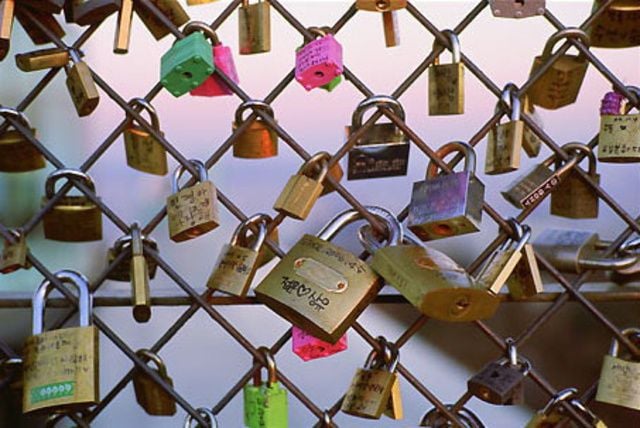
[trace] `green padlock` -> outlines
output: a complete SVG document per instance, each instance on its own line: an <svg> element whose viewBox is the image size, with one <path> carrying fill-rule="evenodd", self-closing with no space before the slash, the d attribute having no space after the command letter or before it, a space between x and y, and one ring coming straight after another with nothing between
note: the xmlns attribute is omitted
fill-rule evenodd
<svg viewBox="0 0 640 428"><path fill-rule="evenodd" d="M201 85L213 73L215 68L211 44L206 41L205 34L211 41L216 37L214 32L205 22L193 21L184 26L183 33L186 37L176 42L161 58L161 83L174 97L179 97Z"/></svg>
<svg viewBox="0 0 640 428"><path fill-rule="evenodd" d="M338 75L328 83L322 86L319 87L329 92L333 91L342 81L342 75Z"/></svg>
<svg viewBox="0 0 640 428"><path fill-rule="evenodd" d="M267 347L261 347L257 350L263 354L267 362L268 379L266 383L262 383L260 369L256 370L253 379L253 385L246 384L243 391L244 401L244 425L248 428L288 428L288 407L287 390L281 387L277 379L276 367L275 360ZM258 361L254 358L254 364Z"/></svg>

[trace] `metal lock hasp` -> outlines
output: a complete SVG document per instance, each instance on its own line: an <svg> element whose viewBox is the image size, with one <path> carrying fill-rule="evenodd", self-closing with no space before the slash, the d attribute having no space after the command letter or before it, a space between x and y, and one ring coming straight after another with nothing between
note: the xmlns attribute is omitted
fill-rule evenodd
<svg viewBox="0 0 640 428"><path fill-rule="evenodd" d="M428 93L429 115L443 115L464 114L464 65L461 61L460 43L457 34L450 30L444 30L441 32L448 37L452 54L452 64L440 64L439 55L435 58L433 63L428 69ZM437 38L433 45L433 50L437 50L440 44Z"/></svg>
<svg viewBox="0 0 640 428"><path fill-rule="evenodd" d="M521 106L520 99L506 86L502 93L501 99L496 105L494 113L501 113L501 102L505 97L509 98L510 118L508 122L504 123L498 123L491 128L488 135L488 142L485 163L485 174L491 175L507 173L517 170L520 166L521 153L524 137L524 122L520 119L521 111Z"/></svg>
<svg viewBox="0 0 640 428"><path fill-rule="evenodd" d="M147 131L141 126L135 124L133 119L128 113L126 118L130 120L128 127L123 131L127 165L134 169L144 172L157 175L166 175L168 171L167 153L164 147L151 133ZM159 135L164 136L160 128L160 124L158 115L154 107L145 98L134 98L128 103L132 108L141 107L140 111L145 110L149 113L152 127Z"/></svg>
<svg viewBox="0 0 640 428"><path fill-rule="evenodd" d="M45 161L44 157L36 147L29 140L26 136L16 129L8 129L0 134L0 171L5 172L24 172L37 170L45 167ZM37 130L32 127L28 119L23 112L9 108L0 106L0 116L6 120L11 117L17 120L25 127L29 130L35 139Z"/></svg>
<svg viewBox="0 0 640 428"><path fill-rule="evenodd" d="M258 116L247 128L238 135L233 144L233 156L238 158L253 159L259 159L277 156L278 152L278 134L268 123ZM250 109L258 109L269 115L275 121L274 113L272 107L263 101L255 100L250 100L241 104L235 112L235 119L232 125L232 132L244 123L243 114Z"/></svg>

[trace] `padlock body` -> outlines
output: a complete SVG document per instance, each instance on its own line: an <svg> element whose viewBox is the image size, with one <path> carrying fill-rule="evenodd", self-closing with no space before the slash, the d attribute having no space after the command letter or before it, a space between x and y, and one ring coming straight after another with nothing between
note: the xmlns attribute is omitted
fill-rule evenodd
<svg viewBox="0 0 640 428"><path fill-rule="evenodd" d="M300 174L296 174L289 179L283 190L274 204L274 210L278 211L284 214L297 219L304 220L309 214L315 203L322 193L324 187L322 183L312 178Z"/></svg>
<svg viewBox="0 0 640 428"><path fill-rule="evenodd" d="M259 386L245 385L243 392L244 400L244 421L247 428L288 428L288 402L287 391L277 382L269 386L263 384Z"/></svg>
<svg viewBox="0 0 640 428"><path fill-rule="evenodd" d="M72 8L73 10L73 22L83 26L97 24L101 22L112 14L116 12L120 9L121 4L121 0L85 0L87 1L76 2Z"/></svg>
<svg viewBox="0 0 640 428"><path fill-rule="evenodd" d="M28 248L25 237L21 236L15 243L10 243L5 240L4 246L1 254L0 255L0 274L7 274L22 268L27 269L31 267L31 263L27 259Z"/></svg>
<svg viewBox="0 0 640 428"><path fill-rule="evenodd" d="M489 0L490 6L493 15L497 17L506 18L515 18L515 19L531 17L544 14L546 4L546 0L528 0L524 1L514 0Z"/></svg>
<svg viewBox="0 0 640 428"><path fill-rule="evenodd" d="M213 47L213 56L215 67L218 71L222 72L232 81L238 85L239 79L230 47L221 44ZM191 96L205 96L210 97L228 95L232 95L233 91L228 87L220 77L215 74L208 77L201 85L190 91Z"/></svg>
<svg viewBox="0 0 640 428"><path fill-rule="evenodd" d="M599 198L592 186L582 180L576 171L570 171L557 187L551 195L551 214L568 218L579 219L598 218ZM600 174L589 175L596 184L600 184Z"/></svg>
<svg viewBox="0 0 640 428"><path fill-rule="evenodd" d="M560 182L560 178L548 167L542 164L536 165L523 176L510 183L508 187L501 192L502 196L515 207L522 209L534 204L539 200L545 197L553 191Z"/></svg>
<svg viewBox="0 0 640 428"><path fill-rule="evenodd" d="M609 355L605 355L604 358L598 385L596 399L598 401L629 408L636 410L640 410L640 362L633 361L629 361Z"/></svg>
<svg viewBox="0 0 640 428"><path fill-rule="evenodd" d="M525 126L523 121L518 120L496 125L490 131L488 137L488 143L485 164L485 174L491 175L507 173L517 170L520 166L521 154L523 143Z"/></svg>
<svg viewBox="0 0 640 428"><path fill-rule="evenodd" d="M175 414L177 410L176 403L172 397L164 390L150 377L145 373L138 369L136 369L133 376L133 385L137 403L142 407L147 414L154 416L170 416ZM161 376L166 383L173 387L173 380L167 376Z"/></svg>
<svg viewBox="0 0 640 428"><path fill-rule="evenodd" d="M23 372L24 380L23 409L25 413L47 409L76 411L98 403L99 399L98 329L93 326L87 326L49 331L27 338L24 349L24 361Z"/></svg>
<svg viewBox="0 0 640 428"><path fill-rule="evenodd" d="M428 70L429 88L428 87L429 103L429 115L443 115L464 114L464 66L461 62L452 64L439 64L430 66Z"/></svg>
<svg viewBox="0 0 640 428"><path fill-rule="evenodd" d="M424 241L471 233L479 231L484 199L484 186L472 173L465 171L432 178L414 183L409 209L408 222L408 228Z"/></svg>
<svg viewBox="0 0 640 428"><path fill-rule="evenodd" d="M190 18L182 6L177 0L149 0L154 5L178 28L188 22ZM160 40L161 39L170 33L169 29L154 15L143 7L134 2L134 9L138 16L149 31L156 40Z"/></svg>
<svg viewBox="0 0 640 428"><path fill-rule="evenodd" d="M69 53L65 49L57 48L51 48L20 54L16 54L15 58L16 64L22 71L28 72L46 69L50 68L63 67L69 63L70 59Z"/></svg>
<svg viewBox="0 0 640 428"><path fill-rule="evenodd" d="M392 386L390 396L385 410L384 415L394 420L399 420L403 419L404 415L402 399L400 387L400 382L399 377L396 376Z"/></svg>
<svg viewBox="0 0 640 428"><path fill-rule="evenodd" d="M271 34L270 3L265 0L261 0L256 3L246 5L242 4L238 10L239 40L239 51L241 55L254 54L268 52L271 50Z"/></svg>
<svg viewBox="0 0 640 428"><path fill-rule="evenodd" d="M161 58L161 75L160 80L162 85L174 96L178 97L200 86L214 71L214 61L212 51L212 47L207 41L201 32L195 32L178 41Z"/></svg>
<svg viewBox="0 0 640 428"><path fill-rule="evenodd" d="M255 289L256 297L285 319L314 336L330 343L336 343L360 314L376 296L382 281L367 264L353 254L333 244L310 235L304 235Z"/></svg>
<svg viewBox="0 0 640 428"><path fill-rule="evenodd" d="M586 231L555 229L546 229L537 238L533 244L536 251L553 265L557 269L562 272L574 273L578 273L582 272L579 261L595 254L599 237L597 233Z"/></svg>
<svg viewBox="0 0 640 428"><path fill-rule="evenodd" d="M247 294L256 270L256 263L258 256L258 252L252 250L252 249L230 244L225 244L217 263L207 283L207 287L228 294L243 297Z"/></svg>
<svg viewBox="0 0 640 428"><path fill-rule="evenodd" d="M341 410L346 413L355 416L373 419L379 419L386 409L390 397L393 384L397 378L396 374L386 370L372 369L358 369L349 388L345 394L342 404Z"/></svg>
<svg viewBox="0 0 640 428"><path fill-rule="evenodd" d="M522 257L515 267L511 275L507 281L510 296L515 299L522 299L534 296L544 291L544 287L543 282L535 256L532 244L528 243L524 245L522 252Z"/></svg>
<svg viewBox="0 0 640 428"><path fill-rule="evenodd" d="M43 216L44 235L46 239L70 242L80 242L102 240L102 214L98 206L84 196L64 196ZM42 205L46 204L48 200L45 196L42 201Z"/></svg>
<svg viewBox="0 0 640 428"><path fill-rule="evenodd" d="M259 118L249 125L235 140L233 144L233 156L238 158L253 159L259 159L277 156L278 152L278 135L272 128ZM237 129L238 125L235 121L233 124L233 130Z"/></svg>
<svg viewBox="0 0 640 428"><path fill-rule="evenodd" d="M212 182L207 180L183 189L167 198L167 212L170 238L175 242L180 242L195 238L219 226L219 216L217 204L217 192L215 187Z"/></svg>
<svg viewBox="0 0 640 428"><path fill-rule="evenodd" d="M295 78L307 91L324 85L330 82L343 72L342 47L330 33L320 38L311 41L297 50L296 54L295 71Z"/></svg>
<svg viewBox="0 0 640 428"><path fill-rule="evenodd" d="M317 338L308 333L296 326L292 326L292 351L304 361L309 361L315 359L327 357L346 350L348 346L348 335L344 334L335 344L332 344Z"/></svg>
<svg viewBox="0 0 640 428"><path fill-rule="evenodd" d="M0 171L5 172L25 172L40 169L45 167L45 160L42 154L17 130L8 130L0 135ZM31 127L31 131L36 137L36 130Z"/></svg>
<svg viewBox="0 0 640 428"><path fill-rule="evenodd" d="M631 47L640 45L640 7L636 2L631 2L624 0L616 0L610 4L608 8L594 20L589 28L588 33L590 37L590 43L591 47L620 48ZM595 0L593 6L593 12L601 7L604 2L601 0Z"/></svg>
<svg viewBox="0 0 640 428"><path fill-rule="evenodd" d="M16 8L15 13L15 17L35 45L41 45L51 43L51 40L49 36L37 26L32 23L29 18L27 18L21 8ZM63 28L52 14L45 13L41 13L36 9L30 9L29 12L41 23L59 38L63 38L66 34Z"/></svg>
<svg viewBox="0 0 640 428"><path fill-rule="evenodd" d="M401 130L391 123L373 124L362 136L348 153L348 180L398 176L403 176L407 174L410 145L409 141ZM346 128L347 138L355 131L350 126Z"/></svg>
<svg viewBox="0 0 640 428"><path fill-rule="evenodd" d="M144 255L136 255L134 254L131 259L130 274L131 278L132 300L132 311L135 320L140 323L148 322L151 316L151 299L149 281L149 273Z"/></svg>
<svg viewBox="0 0 640 428"><path fill-rule="evenodd" d="M494 293L498 294L522 257L522 253L512 248L506 249L500 248L494 251L477 277L477 281L478 285L489 290Z"/></svg>
<svg viewBox="0 0 640 428"><path fill-rule="evenodd" d="M165 149L160 142L139 126L134 126L124 131L125 151L126 155L127 165L134 169L144 172L157 175L166 175L168 171L167 155Z"/></svg>
<svg viewBox="0 0 640 428"><path fill-rule="evenodd" d="M78 116L83 117L92 113L99 103L99 95L90 70L85 62L81 61L72 65L68 72L66 83L69 92L77 112Z"/></svg>
<svg viewBox="0 0 640 428"><path fill-rule="evenodd" d="M397 10L405 8L407 5L407 0L391 0L387 1L373 0L357 0L355 5L358 10L369 11L381 12L385 12Z"/></svg>
<svg viewBox="0 0 640 428"><path fill-rule="evenodd" d="M524 375L521 369L516 366L512 366L508 363L503 364L494 361L490 363L468 381L467 386L469 392L478 398L488 403L500 405L505 405L522 404L518 402L522 395L520 391L523 387Z"/></svg>
<svg viewBox="0 0 640 428"><path fill-rule="evenodd" d="M601 162L626 163L635 162L640 162L640 114L635 114L631 115L602 115L601 120L598 147L598 160Z"/></svg>
<svg viewBox="0 0 640 428"><path fill-rule="evenodd" d="M528 92L531 102L535 105L547 109L557 109L573 103L576 101L589 64L587 59L579 56L563 55L532 85ZM547 59L539 55L535 60L530 74L535 73Z"/></svg>

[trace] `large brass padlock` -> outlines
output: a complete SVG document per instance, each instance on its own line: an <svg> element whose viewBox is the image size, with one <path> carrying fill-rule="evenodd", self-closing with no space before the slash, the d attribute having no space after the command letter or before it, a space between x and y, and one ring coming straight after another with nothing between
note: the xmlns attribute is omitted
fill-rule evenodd
<svg viewBox="0 0 640 428"><path fill-rule="evenodd" d="M500 113L502 100L506 97L510 98L510 102L507 104L510 108L510 120L506 123L498 123L491 128L488 135L488 141L485 164L485 174L491 175L511 172L520 168L520 157L523 144L525 127L524 122L520 119L521 109L521 105L520 101L508 87L504 88L501 99L497 104L494 111L496 113Z"/></svg>
<svg viewBox="0 0 640 428"><path fill-rule="evenodd" d="M139 405L144 409L147 414L155 416L170 416L175 414L177 409L175 400L149 376L141 370L136 368L132 377L136 400ZM146 362L153 362L156 366L155 370L158 374L168 385L173 386L173 380L168 376L166 366L161 358L155 353L147 349L140 349L135 353L139 358Z"/></svg>
<svg viewBox="0 0 640 428"><path fill-rule="evenodd" d="M76 242L94 241L102 239L102 214L100 208L84 194L76 196L70 196L66 195L59 199L51 209L44 214L43 221L45 238L59 241ZM62 169L53 172L47 177L42 205L46 205L55 193L55 183L62 178L72 178L81 182L91 191L95 193L95 186L89 175L78 170L70 169Z"/></svg>
<svg viewBox="0 0 640 428"><path fill-rule="evenodd" d="M623 100L627 100L622 95L616 92L611 92L606 94L602 102L600 125L600 130L598 140L598 160L602 162L625 163L636 162L640 162L640 114L629 114L630 110L628 100L625 108ZM628 90L636 95L637 99L640 99L640 88L630 86L626 86ZM617 104L613 111L603 111L613 103Z"/></svg>
<svg viewBox="0 0 640 428"><path fill-rule="evenodd" d="M397 176L406 175L407 171L410 146L409 141L403 132L393 123L375 123L365 131L348 153L348 180ZM347 139L362 127L363 119L366 112L373 107L380 106L389 108L404 121L405 113L401 104L393 97L378 95L366 99L359 103L352 116L351 126L346 126L346 133Z"/></svg>
<svg viewBox="0 0 640 428"><path fill-rule="evenodd" d="M277 156L278 152L278 135L274 129L259 116L234 140L233 147L233 156L239 158L256 159L267 158ZM275 120L273 110L270 105L262 101L254 100L243 102L235 112L235 119L233 123L233 132L244 123L243 115L246 110L251 108L258 109L271 116Z"/></svg>
<svg viewBox="0 0 640 428"><path fill-rule="evenodd" d="M316 236L305 234L262 281L254 290L257 298L278 314L311 335L327 342L336 343L377 294L382 280L365 262L346 250L328 241L348 224L362 218L361 214L354 210L348 210L334 217ZM378 212L379 208L368 207L369 212L373 209ZM397 235L389 239L398 240Z"/></svg>
<svg viewBox="0 0 640 428"><path fill-rule="evenodd" d="M190 20L189 16L178 0L149 0L149 3L153 4L166 18L179 28ZM138 2L134 1L134 9L145 26L156 40L160 40L170 33L169 28L155 15L149 11Z"/></svg>
<svg viewBox="0 0 640 428"><path fill-rule="evenodd" d="M90 69L86 63L82 60L77 52L73 49L69 51L72 62L72 65L65 66L67 74L66 85L77 112L78 116L83 117L91 114L99 104L100 98Z"/></svg>
<svg viewBox="0 0 640 428"><path fill-rule="evenodd" d="M583 180L577 171L572 168L563 181L560 182L557 187L551 195L550 214L575 219L597 218L598 214L599 198L594 189L591 185ZM570 143L562 147L568 154L578 156L580 152L585 153L588 160L588 175L594 183L600 184L600 175L596 171L596 158L589 146L577 143Z"/></svg>
<svg viewBox="0 0 640 428"><path fill-rule="evenodd" d="M219 218L216 189L213 183L209 181L206 167L201 161L193 159L189 161L199 172L198 182L190 187L180 188L178 183L186 168L182 165L175 170L172 181L172 194L168 197L166 202L170 237L175 243L195 238L214 229L219 226Z"/></svg>
<svg viewBox="0 0 640 428"><path fill-rule="evenodd" d="M630 355L621 355L618 341L614 338L611 344L609 355L605 355L598 384L596 399L598 401L625 407L636 410L640 410L640 362L635 358ZM622 334L629 339L638 339L640 333L640 329L636 328L627 328L622 331Z"/></svg>
<svg viewBox="0 0 640 428"><path fill-rule="evenodd" d="M531 17L544 14L546 6L546 0L490 0L489 3L493 16L505 18L513 18L517 19Z"/></svg>
<svg viewBox="0 0 640 428"><path fill-rule="evenodd" d="M0 171L5 172L26 172L44 168L45 164L45 160L43 156L35 146L21 133L16 129L10 129L0 133ZM36 136L36 129L32 127L26 116L21 112L17 110L4 107L0 107L0 117L12 117L20 121L22 125L29 129L34 137Z"/></svg>
<svg viewBox="0 0 640 428"><path fill-rule="evenodd" d="M27 257L29 251L24 232L20 229L10 229L9 232L13 235L14 243L4 238L4 244L2 252L0 255L0 274L8 274L20 269L28 269L33 267Z"/></svg>
<svg viewBox="0 0 640 428"><path fill-rule="evenodd" d="M166 175L168 171L168 167L166 151L163 145L149 132L145 130L142 126L136 125L131 117L126 115L131 121L127 127L123 132L125 144L125 149L127 165L134 169L156 175ZM160 129L159 119L156 110L148 101L143 98L134 98L128 104L133 108L138 106L147 111L150 115L152 128L160 135L164 135Z"/></svg>
<svg viewBox="0 0 640 428"><path fill-rule="evenodd" d="M92 304L88 281L83 275L72 271L62 270L55 274L56 278L64 284L72 285L77 289L79 310L79 327L61 329L43 332L44 312L45 300L53 285L48 279L44 280L36 290L33 297L33 328L32 335L26 341L24 349L24 382L23 409L25 413L41 410L45 410L58 412L71 410L76 411L98 403L99 399L98 329L91 324Z"/></svg>
<svg viewBox="0 0 640 428"><path fill-rule="evenodd" d="M543 108L552 110L560 108L575 102L577 98L589 64L588 59L583 55L574 56L565 54L558 58L548 70L530 87L528 94L533 104ZM542 55L535 58L530 75L534 75L541 66L551 57L554 46L561 40L565 38L579 39L588 49L589 45L589 36L578 28L568 28L554 33L547 42Z"/></svg>
<svg viewBox="0 0 640 428"><path fill-rule="evenodd" d="M544 286L532 243L527 242L523 247L521 251L522 256L507 280L507 284L509 293L513 299L521 299L534 296L539 293L543 292ZM525 239L526 234L532 229L527 225L521 225L513 218L508 220L515 229L517 242Z"/></svg>
<svg viewBox="0 0 640 428"><path fill-rule="evenodd" d="M447 428L453 426L451 421L436 408L433 408L424 415L420 423L420 427L435 428ZM465 407L463 407L454 413L461 428L484 428L484 425L477 415ZM452 412L454 406L448 403L445 407Z"/></svg>
<svg viewBox="0 0 640 428"><path fill-rule="evenodd" d="M258 0L256 3L250 4L249 0L243 0L241 5L238 9L239 52L241 55L254 54L268 52L271 50L271 33L270 4L268 0Z"/></svg>
<svg viewBox="0 0 640 428"><path fill-rule="evenodd" d="M408 228L424 241L471 233L479 231L484 200L484 186L475 175L476 158L474 149L465 142L452 142L442 146L436 151L436 155L441 159L454 152L459 152L465 155L465 163L463 172L455 172L445 175L438 175L438 170L435 162L430 162L427 169L426 180L414 183L407 222Z"/></svg>
<svg viewBox="0 0 640 428"><path fill-rule="evenodd" d="M631 47L640 45L640 27L637 22L640 22L640 4L634 0L615 0L608 5L605 11L596 17L591 24L588 31L591 41L592 47L617 48ZM606 2L602 0L594 0L593 11L597 10Z"/></svg>
<svg viewBox="0 0 640 428"><path fill-rule="evenodd" d="M106 275L107 279L115 281L131 282L131 257L126 257ZM130 249L132 240L131 234L127 234L118 238L108 250L107 255L107 264L110 265L121 253ZM150 279L154 279L157 269L157 261L148 254L144 254ZM157 242L149 236L142 235L144 246L148 247L154 251L158 252L159 250Z"/></svg>
<svg viewBox="0 0 640 428"><path fill-rule="evenodd" d="M441 64L437 55L433 63L428 70L428 81L429 115L441 115L464 114L464 65L461 61L460 44L457 34L450 30L445 30L441 32L448 37L451 45L452 59L452 64ZM437 49L439 45L438 39L434 41L433 50Z"/></svg>

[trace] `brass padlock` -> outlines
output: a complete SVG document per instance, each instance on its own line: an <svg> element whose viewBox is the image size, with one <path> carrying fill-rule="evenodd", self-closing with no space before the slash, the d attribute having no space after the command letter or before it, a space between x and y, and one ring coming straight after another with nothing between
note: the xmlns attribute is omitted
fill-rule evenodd
<svg viewBox="0 0 640 428"><path fill-rule="evenodd" d="M476 158L474 149L469 144L462 142L451 142L440 147L436 152L436 156L443 159L450 154L456 152L462 153L465 158L464 170L460 172L455 172L445 175L438 175L438 168L432 160L428 165L425 181L414 182L407 221L408 228L424 241L471 233L479 231L482 215L485 188L483 183L475 176Z"/></svg>
<svg viewBox="0 0 640 428"><path fill-rule="evenodd" d="M621 355L618 342L614 337L609 351L609 355L605 355L598 384L596 399L597 401L625 407L636 410L640 410L640 397L637 392L638 390L638 379L640 379L640 362L630 354L625 355ZM640 333L640 329L636 328L627 328L622 331L622 334L629 339L638 339Z"/></svg>
<svg viewBox="0 0 640 428"><path fill-rule="evenodd" d="M144 246L140 226L134 222L131 226L130 230L131 242L131 254L130 271L132 294L132 311L134 319L140 323L148 322L151 316L151 298L149 286L149 273L147 263L144 254Z"/></svg>
<svg viewBox="0 0 640 428"><path fill-rule="evenodd" d="M107 279L116 281L131 282L131 257L126 257L106 275ZM108 249L107 256L107 264L110 265L121 253L130 249L132 239L130 234L119 237L115 242L112 247ZM148 254L144 254L150 279L154 279L158 265L156 260ZM149 236L142 235L142 239L145 246L156 252L159 251L157 242Z"/></svg>
<svg viewBox="0 0 640 428"><path fill-rule="evenodd" d="M591 41L592 47L617 48L631 47L640 45L640 26L637 25L640 20L640 4L634 0L615 0L607 6L605 11L596 17L592 22L588 31ZM594 0L592 12L596 12L605 2L602 0Z"/></svg>
<svg viewBox="0 0 640 428"><path fill-rule="evenodd" d="M420 423L420 427L437 428L446 428L452 426L452 422L435 407L424 415ZM465 407L462 407L454 413L461 428L484 428L484 426L480 419L471 411ZM450 404L444 405L448 410L453 411L454 406Z"/></svg>
<svg viewBox="0 0 640 428"><path fill-rule="evenodd" d="M280 213L299 220L306 219L317 200L321 196L324 189L324 180L328 173L328 162L322 157L313 156L302 165L296 175L291 176L274 204L273 208ZM321 164L321 168L318 173L315 166Z"/></svg>
<svg viewBox="0 0 640 428"><path fill-rule="evenodd" d="M399 25L397 19L397 11L388 11L386 12L382 12L383 29L386 47L394 47L399 45L400 43Z"/></svg>
<svg viewBox="0 0 640 428"><path fill-rule="evenodd" d="M149 3L153 4L164 16L178 28L190 21L190 17L180 3L176 0L149 0ZM159 40L170 34L169 28L159 19L138 2L134 2L134 10L138 15L140 19L155 39Z"/></svg>
<svg viewBox="0 0 640 428"><path fill-rule="evenodd" d="M259 116L240 134L235 138L233 145L233 156L239 158L256 159L267 158L277 156L278 152L278 135L274 129ZM270 105L262 101L254 100L250 100L241 104L236 111L232 129L234 132L244 122L243 115L249 108L262 110L275 120L273 110Z"/></svg>
<svg viewBox="0 0 640 428"><path fill-rule="evenodd" d="M565 424L569 419L560 404L564 403L572 408L594 428L607 428L606 424L580 401L576 397L578 391L574 388L568 388L557 393L542 410L536 413L528 423L525 428L541 428L566 426Z"/></svg>
<svg viewBox="0 0 640 428"><path fill-rule="evenodd" d="M225 244L207 283L207 287L224 293L242 297L246 296L256 271L259 254L267 235L267 226L272 220L267 214L256 214L241 223L236 229L229 244ZM246 242L246 236L252 226L258 228L257 236L250 248L240 243L242 237Z"/></svg>
<svg viewBox="0 0 640 428"><path fill-rule="evenodd" d="M75 107L78 115L82 117L89 115L93 112L98 105L100 98L90 69L87 64L83 61L75 50L68 50L73 64L65 66L67 73L66 85Z"/></svg>
<svg viewBox="0 0 640 428"><path fill-rule="evenodd" d="M625 98L620 94L616 92L611 92L606 94L602 102L600 125L600 130L598 140L598 160L602 162L623 163L640 162L640 114L629 114L631 106ZM638 99L640 99L640 88L632 86L627 86L626 89L635 94ZM603 111L609 107L612 101L616 104L614 111Z"/></svg>
<svg viewBox="0 0 640 428"><path fill-rule="evenodd" d="M172 194L168 197L166 202L170 237L175 243L195 238L214 229L219 226L219 218L216 189L213 183L209 181L206 167L201 161L193 159L189 161L199 172L198 182L190 187L180 188L178 183L181 176L186 169L182 164L174 171L172 182Z"/></svg>
<svg viewBox="0 0 640 428"><path fill-rule="evenodd" d="M268 52L271 50L271 31L270 4L268 0L258 0L256 3L250 4L249 0L243 0L241 5L238 9L239 54L244 55Z"/></svg>
<svg viewBox="0 0 640 428"><path fill-rule="evenodd" d="M330 343L336 343L365 308L376 296L382 281L380 277L361 259L328 241L347 225L362 218L361 214L354 210L348 210L334 217L316 236L305 234L262 281L255 289L256 297L276 313L313 336ZM382 210L377 207L366 207L369 212L377 216ZM395 243L399 238L395 231L391 231L393 236L389 239Z"/></svg>
<svg viewBox="0 0 640 428"><path fill-rule="evenodd" d="M4 246L1 254L0 255L0 274L8 274L20 269L28 269L33 267L27 257L29 251L24 232L20 229L13 229L9 230L15 240L12 242L4 238Z"/></svg>
<svg viewBox="0 0 640 428"><path fill-rule="evenodd" d="M582 54L575 56L564 54L557 59L549 69L530 87L528 94L533 104L543 108L552 110L560 108L575 102L577 98L589 64L588 59ZM530 75L532 76L542 65L546 63L553 53L552 50L559 41L565 38L579 39L587 49L590 43L589 36L583 31L577 28L568 28L554 33L547 42L542 55L535 58Z"/></svg>
<svg viewBox="0 0 640 428"><path fill-rule="evenodd" d="M408 164L410 145L408 138L394 123L375 123L365 131L348 153L348 180L398 176L406 175ZM393 97L379 95L368 98L361 102L353 113L351 126L346 126L346 133L347 139L362 127L364 115L370 109L376 107L386 107L393 111L400 119L405 120L405 113L401 104Z"/></svg>
<svg viewBox="0 0 640 428"><path fill-rule="evenodd" d="M40 169L45 167L45 159L38 149L20 132L16 129L10 129L0 133L0 171L5 172L25 172ZM31 131L34 138L36 137L36 129L32 127L29 121L23 112L13 109L5 107L0 107L0 117L11 117L17 120L24 126Z"/></svg>
<svg viewBox="0 0 640 428"><path fill-rule="evenodd" d="M127 117L131 121L123 133L124 137L127 165L134 169L156 175L166 175L168 171L167 157L165 148L157 139L142 127L135 124L133 119L127 113ZM134 98L128 104L133 108L139 106L142 110L146 110L150 115L152 128L160 135L164 135L160 129L159 119L156 110L148 101L143 98Z"/></svg>
<svg viewBox="0 0 640 428"><path fill-rule="evenodd" d="M428 70L428 81L429 115L443 115L464 114L464 65L461 61L460 43L457 34L450 30L443 30L442 34L446 35L449 39L452 56L452 64L441 64L437 55L433 63ZM433 50L438 49L441 45L437 38L433 45Z"/></svg>
<svg viewBox="0 0 640 428"><path fill-rule="evenodd" d="M129 49L133 15L133 0L121 0L121 4L118 13L116 30L115 34L113 52L117 54L126 54Z"/></svg>
<svg viewBox="0 0 640 428"><path fill-rule="evenodd" d="M485 168L485 174L492 175L506 173L517 170L520 166L520 158L524 137L524 122L520 119L521 109L521 102L509 88L505 87L502 93L502 98L497 104L493 113L499 113L501 110L501 104L503 97L509 97L510 118L507 123L498 123L491 128L488 135L488 144L486 153Z"/></svg>
<svg viewBox="0 0 640 428"><path fill-rule="evenodd" d="M144 372L136 367L132 379L137 403L142 407L147 414L154 416L171 416L175 414L177 409L175 400L164 390L149 376ZM168 376L166 366L161 358L155 353L147 349L140 349L135 353L139 358L146 362L152 362L156 365L156 369L153 369L167 384L173 387L173 380Z"/></svg>
<svg viewBox="0 0 640 428"><path fill-rule="evenodd" d="M64 284L73 285L78 291L79 327L62 329L43 332L45 299L54 285L46 278L35 291L32 303L32 335L26 340L24 348L24 382L23 409L25 413L46 409L51 412L77 411L98 403L99 399L98 329L91 324L92 301L87 278L79 273L67 270L56 272L55 277Z"/></svg>
<svg viewBox="0 0 640 428"><path fill-rule="evenodd" d="M550 214L575 219L598 218L598 213L599 197L591 185L583 180L577 171L572 168L565 178L557 187L551 195ZM600 184L600 175L596 171L596 158L590 147L587 145L576 143L570 143L562 147L564 151L577 157L581 152L586 154L588 161L588 175L594 183Z"/></svg>
<svg viewBox="0 0 640 428"><path fill-rule="evenodd" d="M21 7L15 8L15 17L21 25L29 37L35 45L39 45L51 43L51 39L48 34L52 34L61 39L65 36L65 32L52 13L44 13L34 9L26 9ZM46 33L37 25L25 13L30 13L34 19L38 21L48 29L50 33Z"/></svg>
<svg viewBox="0 0 640 428"><path fill-rule="evenodd" d="M102 214L100 208L84 194L76 196L65 195L48 211L43 216L44 235L46 239L70 242L80 242L102 240ZM55 194L55 183L62 178L72 178L81 182L95 195L95 186L90 176L78 170L70 169L62 169L53 172L47 177L45 188L45 195L42 201L43 207Z"/></svg>
<svg viewBox="0 0 640 428"><path fill-rule="evenodd" d="M505 18L515 18L517 19L531 17L544 14L546 6L546 0L490 0L489 3L493 16Z"/></svg>
<svg viewBox="0 0 640 428"><path fill-rule="evenodd" d="M532 244L527 242L521 250L522 257L513 270L507 281L509 293L513 299L521 299L531 297L544 291L544 286L541 275ZM530 227L527 225L521 225L514 219L510 219L510 223L514 226L516 233L516 239L519 241L524 239L526 233L530 233Z"/></svg>
<svg viewBox="0 0 640 428"><path fill-rule="evenodd" d="M23 71L28 72L52 68L58 68L63 67L69 63L70 59L68 49L56 47L29 52L21 54L16 54L15 61L18 68Z"/></svg>
<svg viewBox="0 0 640 428"><path fill-rule="evenodd" d="M3 60L6 56L9 50L12 30L15 14L15 0L0 0L0 60Z"/></svg>
<svg viewBox="0 0 640 428"><path fill-rule="evenodd" d="M201 407L201 408L196 409L199 415L203 417L209 424L209 428L218 428L218 423L216 418L214 414L209 409ZM188 413L184 422L183 428L192 428L192 423L195 419ZM196 424L195 428L201 427L201 424Z"/></svg>

